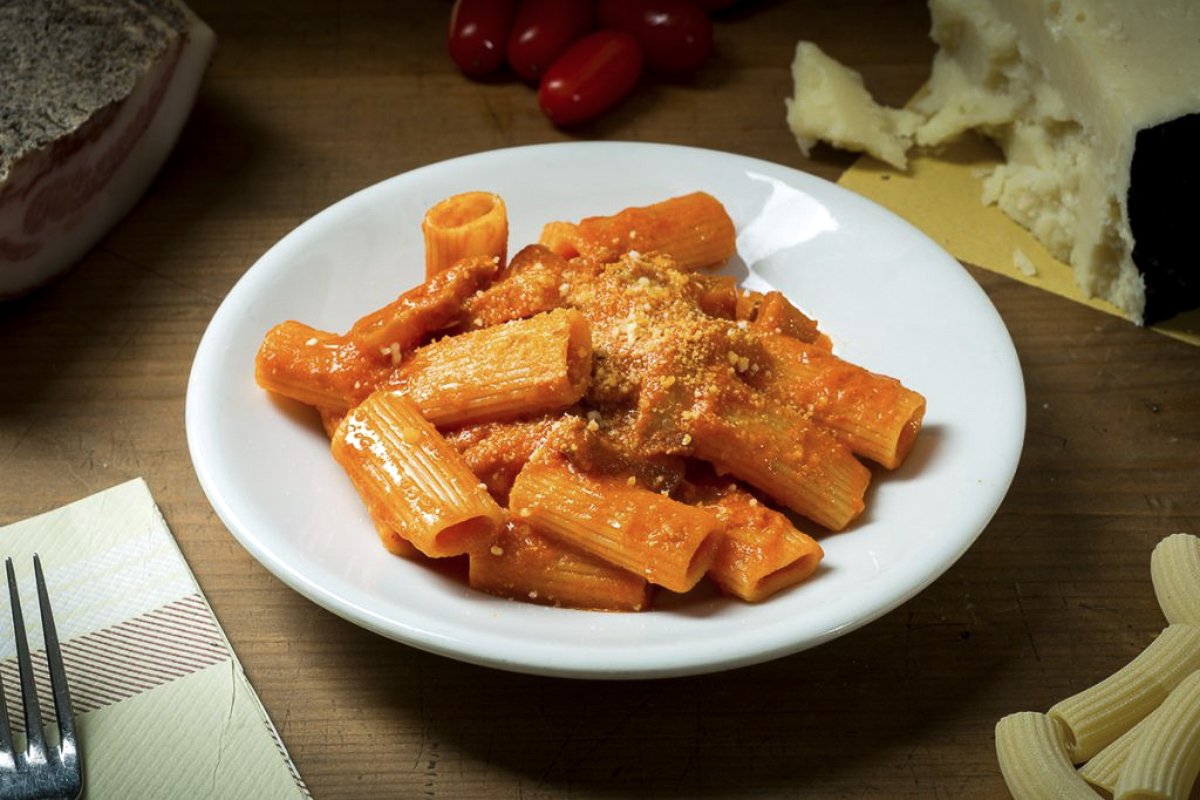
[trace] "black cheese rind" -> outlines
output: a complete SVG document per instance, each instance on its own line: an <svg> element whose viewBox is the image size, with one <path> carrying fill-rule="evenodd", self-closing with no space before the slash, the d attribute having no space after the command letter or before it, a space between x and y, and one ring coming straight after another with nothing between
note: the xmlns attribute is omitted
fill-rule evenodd
<svg viewBox="0 0 1200 800"><path fill-rule="evenodd" d="M1132 162L1127 207L1135 243L1131 256L1143 278L1146 295L1144 322L1151 325L1200 305L1200 257L1197 246L1197 235L1200 230L1200 132L1200 113L1186 115L1138 132Z"/></svg>

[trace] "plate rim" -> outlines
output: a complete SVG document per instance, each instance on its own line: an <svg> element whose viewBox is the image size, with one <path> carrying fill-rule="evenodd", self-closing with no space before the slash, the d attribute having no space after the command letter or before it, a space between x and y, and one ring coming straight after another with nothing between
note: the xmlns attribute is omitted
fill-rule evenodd
<svg viewBox="0 0 1200 800"><path fill-rule="evenodd" d="M924 233L893 212L833 182L789 166L739 154L689 146L653 143L609 142L565 142L502 148L459 156L402 172L361 188L314 213L270 246L234 283L211 318L198 345L188 381L185 403L185 429L193 466L205 496L231 535L251 556L286 585L316 605L371 632L425 651L469 663L528 674L591 679L656 678L710 673L768 661L826 643L874 621L916 596L941 576L977 541L1003 502L1014 479L1024 442L1026 415L1024 381L1017 352L1003 319L983 290L958 261ZM330 590L288 563L259 537L247 532L238 512L226 500L205 456L207 447L197 426L205 368L217 343L223 312L263 274L254 270L264 263L270 264L324 218L335 215L398 182L419 180L427 173L443 170L481 159L525 157L551 151L668 151L697 158L728 160L770 172L783 172L801 184L812 182L851 205L860 204L892 220L960 271L994 315L1005 346L1013 393L1008 424L1020 433L1002 460L1007 464L986 508L976 509L971 534L954 539L955 546L943 549L918 580L904 581L904 590L890 593L883 603L857 600L852 618L799 641L779 641L753 649L719 652L704 658L674 656L666 659L657 650L654 662L626 658L613 665L585 662L582 649L550 663L537 657L515 658L492 652L480 652L436 632L379 613ZM598 613L545 608L550 613Z"/></svg>

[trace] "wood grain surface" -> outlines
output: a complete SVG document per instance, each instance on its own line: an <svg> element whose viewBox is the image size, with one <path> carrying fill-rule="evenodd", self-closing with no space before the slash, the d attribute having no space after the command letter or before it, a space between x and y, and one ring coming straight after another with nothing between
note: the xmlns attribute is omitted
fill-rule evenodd
<svg viewBox="0 0 1200 800"><path fill-rule="evenodd" d="M692 144L759 157L835 179L852 158L821 147L805 160L783 122L793 47L806 38L863 72L868 85L884 102L901 103L927 78L931 54L925 5L903 0L746 3L718 20L715 57L692 82L647 84L616 111L571 135L556 130L538 113L532 88L508 79L476 84L458 75L445 53L449 2L196 0L192 6L219 34L218 50L178 147L141 204L65 278L23 300L0 305L0 525L34 515L137 476L145 478L296 763L318 800L384 797L497 798L913 798L1006 797L991 741L995 720L1011 711L1039 709L1106 676L1138 653L1164 625L1149 580L1149 551L1168 532L1200 530L1200 350L983 271L970 269L1001 312L1022 360L1028 397L1026 446L1011 492L975 546L939 580L896 611L832 643L760 666L686 679L598 683L507 674L428 655L361 630L301 598L258 565L222 527L197 483L184 438L184 396L190 363L207 322L235 281L276 240L327 204L383 178L442 159L512 145L585 138Z"/></svg>

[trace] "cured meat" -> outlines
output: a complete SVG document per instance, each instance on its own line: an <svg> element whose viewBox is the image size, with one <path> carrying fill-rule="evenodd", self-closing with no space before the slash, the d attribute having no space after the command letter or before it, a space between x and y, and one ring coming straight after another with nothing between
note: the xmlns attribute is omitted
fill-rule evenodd
<svg viewBox="0 0 1200 800"><path fill-rule="evenodd" d="M216 41L213 32L183 4L169 0L11 0L0 4L0 25L5 43L0 49L0 297L15 296L37 287L77 262L140 198L170 152L190 110Z"/></svg>

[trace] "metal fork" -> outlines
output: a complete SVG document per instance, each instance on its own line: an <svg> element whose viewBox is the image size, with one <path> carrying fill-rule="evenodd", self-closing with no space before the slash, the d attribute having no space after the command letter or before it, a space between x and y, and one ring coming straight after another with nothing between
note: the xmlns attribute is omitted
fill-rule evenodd
<svg viewBox="0 0 1200 800"><path fill-rule="evenodd" d="M50 682L58 724L59 744L49 747L45 740L30 654L12 559L8 557L6 565L23 702L27 746L24 751L15 752L3 686L0 680L0 800L49 800L53 798L76 800L82 792L82 764L63 661L40 560L36 553L33 557Z"/></svg>

